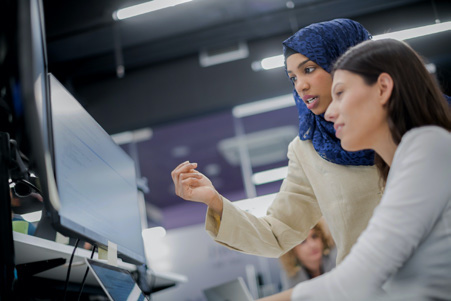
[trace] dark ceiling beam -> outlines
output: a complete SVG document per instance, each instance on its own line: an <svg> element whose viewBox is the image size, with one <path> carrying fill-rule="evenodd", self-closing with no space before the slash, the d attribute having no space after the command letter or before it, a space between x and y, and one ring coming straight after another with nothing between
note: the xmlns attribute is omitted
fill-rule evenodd
<svg viewBox="0 0 451 301"><path fill-rule="evenodd" d="M128 63L130 68L136 65L156 62L195 53L202 49L224 45L241 41L260 39L292 31L290 19L294 17L299 27L305 26L311 23L339 17L347 17L352 18L366 14L394 8L414 3L421 0L402 0L392 1L370 0L364 1L347 0L343 1L333 1L321 2L291 9L283 10L254 17L250 19L245 19L226 23L193 32L187 32L157 40L150 40L140 44L130 45L123 41L124 56L129 56ZM49 41L48 48L52 62L57 63L89 57L95 58L99 56L113 52L113 38L112 23L93 27L89 30L84 30L80 33ZM119 23L123 34L128 34L126 26ZM83 44L89 41L89 45Z"/></svg>

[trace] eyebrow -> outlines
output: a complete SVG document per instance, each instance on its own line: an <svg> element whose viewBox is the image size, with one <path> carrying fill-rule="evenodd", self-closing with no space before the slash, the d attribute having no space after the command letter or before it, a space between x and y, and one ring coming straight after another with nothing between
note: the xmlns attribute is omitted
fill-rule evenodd
<svg viewBox="0 0 451 301"><path fill-rule="evenodd" d="M303 65L312 60L308 59L304 61L299 64L296 69L300 69ZM287 69L287 73L292 73L292 71L288 70Z"/></svg>
<svg viewBox="0 0 451 301"><path fill-rule="evenodd" d="M337 86L343 85L343 83L342 82L338 82L332 86L332 93L334 93L337 88Z"/></svg>

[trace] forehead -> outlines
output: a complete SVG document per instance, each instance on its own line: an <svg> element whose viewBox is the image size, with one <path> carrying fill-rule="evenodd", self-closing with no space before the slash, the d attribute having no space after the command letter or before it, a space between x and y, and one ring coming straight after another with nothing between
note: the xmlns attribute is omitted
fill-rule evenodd
<svg viewBox="0 0 451 301"><path fill-rule="evenodd" d="M300 53L296 53L291 55L286 59L287 69L289 71L293 71L297 68L299 64L310 59Z"/></svg>
<svg viewBox="0 0 451 301"><path fill-rule="evenodd" d="M334 72L333 79L333 86L340 84L346 83L353 82L353 81L357 75L349 71L343 70L337 70Z"/></svg>

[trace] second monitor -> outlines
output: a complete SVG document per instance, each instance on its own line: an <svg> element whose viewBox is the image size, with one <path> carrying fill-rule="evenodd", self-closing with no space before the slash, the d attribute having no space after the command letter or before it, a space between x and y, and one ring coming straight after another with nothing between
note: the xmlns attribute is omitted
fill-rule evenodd
<svg viewBox="0 0 451 301"><path fill-rule="evenodd" d="M64 234L84 238L94 243L106 246L111 242L117 245L118 253L128 261L136 263L145 263L145 258L137 190L135 163L112 139L104 130L54 76L49 74L50 88L50 124L52 145L51 149L58 196L57 202L53 201L52 219L55 227Z"/></svg>

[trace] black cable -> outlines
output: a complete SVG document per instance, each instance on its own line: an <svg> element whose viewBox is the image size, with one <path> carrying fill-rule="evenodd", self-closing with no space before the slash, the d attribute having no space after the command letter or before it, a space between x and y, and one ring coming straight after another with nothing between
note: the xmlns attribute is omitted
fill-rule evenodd
<svg viewBox="0 0 451 301"><path fill-rule="evenodd" d="M63 300L66 300L67 287L68 285L69 279L71 268L72 263L75 252L77 248L78 244L80 240L81 239L77 239L75 244L74 249L71 256L67 273L66 278L64 291L64 295Z"/></svg>
<svg viewBox="0 0 451 301"><path fill-rule="evenodd" d="M147 268L150 270L151 280L149 286L150 284L150 291L148 295L149 297L149 301L152 299L152 292L153 292L156 280L156 276L151 268Z"/></svg>
<svg viewBox="0 0 451 301"><path fill-rule="evenodd" d="M87 267L83 278L79 292L79 295L77 300L79 301L81 297L85 282L86 279L89 271L89 267ZM90 259L91 258L92 259L95 252L96 247L97 246L93 245L93 249L91 255Z"/></svg>

